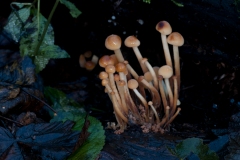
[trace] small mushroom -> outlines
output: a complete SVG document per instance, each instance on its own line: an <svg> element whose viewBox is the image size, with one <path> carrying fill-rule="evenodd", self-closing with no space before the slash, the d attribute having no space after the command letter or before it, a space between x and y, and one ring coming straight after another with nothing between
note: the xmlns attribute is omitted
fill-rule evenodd
<svg viewBox="0 0 240 160"><path fill-rule="evenodd" d="M125 46L132 48L133 48L133 50L138 60L143 71L143 73L147 72L148 71L147 67L143 64L141 63L142 57L142 56L138 48L139 44L140 46L140 41L134 36L130 36L126 38L124 42L125 44Z"/></svg>
<svg viewBox="0 0 240 160"><path fill-rule="evenodd" d="M121 38L117 35L111 34L113 35L108 36L105 41L105 45L107 49L112 50L113 50L119 62L123 62L124 60L121 50L120 51L122 40L121 42Z"/></svg>
<svg viewBox="0 0 240 160"><path fill-rule="evenodd" d="M172 29L170 25L167 21L160 21L156 26L156 30L161 33L161 36L163 48L165 56L166 64L172 67L172 62L169 49L166 36L170 34L172 31Z"/></svg>
<svg viewBox="0 0 240 160"><path fill-rule="evenodd" d="M179 51L178 47L182 46L184 44L184 40L181 34L177 32L173 32L168 36L167 41L169 44L173 45L173 49L174 63L175 74L177 77L178 87L178 91L180 88L180 64Z"/></svg>
<svg viewBox="0 0 240 160"><path fill-rule="evenodd" d="M158 72L158 74L163 76L166 86L168 94L170 105L171 108L173 105L173 94L170 86L169 79L173 74L173 70L172 67L168 66L169 65L165 65L161 67L160 68Z"/></svg>
<svg viewBox="0 0 240 160"><path fill-rule="evenodd" d="M149 120L148 116L149 118L148 104L145 98L141 95L137 89L138 88L138 84L137 80L133 79L132 79L128 81L128 88L132 89L136 95L142 103L144 105L146 114L146 120L149 121Z"/></svg>

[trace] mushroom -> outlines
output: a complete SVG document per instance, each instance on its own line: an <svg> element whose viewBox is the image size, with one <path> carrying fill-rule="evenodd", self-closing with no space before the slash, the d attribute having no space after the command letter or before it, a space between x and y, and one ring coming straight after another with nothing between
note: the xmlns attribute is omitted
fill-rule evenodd
<svg viewBox="0 0 240 160"><path fill-rule="evenodd" d="M168 36L167 41L169 44L173 45L173 50L174 60L174 64L175 74L177 77L178 87L178 91L180 88L180 66L179 51L178 47L183 45L184 43L184 39L180 33L176 32L173 32Z"/></svg>
<svg viewBox="0 0 240 160"><path fill-rule="evenodd" d="M126 38L124 42L125 44L125 46L132 48L133 48L133 50L139 62L143 72L144 73L148 71L147 67L143 64L141 63L142 57L142 56L138 48L139 44L140 46L140 41L134 36L130 36Z"/></svg>
<svg viewBox="0 0 240 160"><path fill-rule="evenodd" d="M105 69L105 70L108 74L109 79L110 83L110 85L112 89L116 96L116 98L120 106L121 106L121 100L119 95L115 84L114 77L113 73L115 73L115 67L112 65L110 64L106 66Z"/></svg>
<svg viewBox="0 0 240 160"><path fill-rule="evenodd" d="M83 54L82 53L79 57L79 64L81 68L84 68L85 66L86 60Z"/></svg>
<svg viewBox="0 0 240 160"><path fill-rule="evenodd" d="M152 101L149 101L148 104L151 108L153 111L156 118L157 124L160 124L160 120L157 112L153 105Z"/></svg>
<svg viewBox="0 0 240 160"><path fill-rule="evenodd" d="M91 61L96 65L98 63L98 59L100 59L95 55L93 55Z"/></svg>
<svg viewBox="0 0 240 160"><path fill-rule="evenodd" d="M145 109L146 116L146 120L149 121L149 120L148 116L149 118L148 104L145 98L141 95L137 89L138 85L138 84L137 80L133 79L132 79L128 81L128 88L132 89L136 95L142 103L144 105Z"/></svg>
<svg viewBox="0 0 240 160"><path fill-rule="evenodd" d="M161 33L161 36L163 48L165 56L166 64L172 67L172 62L169 49L168 46L167 40L166 36L170 34L172 31L172 29L170 25L167 21L160 21L156 26L156 30Z"/></svg>
<svg viewBox="0 0 240 160"><path fill-rule="evenodd" d="M119 62L123 62L124 60L122 53L120 49L121 45L122 42L120 37L117 35L111 34L113 35L108 36L105 41L105 45L107 49L112 50L113 50Z"/></svg>
<svg viewBox="0 0 240 160"><path fill-rule="evenodd" d="M150 63L149 63L147 58L143 58L141 61L141 63L145 64L147 67L152 76L153 80L154 87L157 89L158 89L158 82L155 72Z"/></svg>
<svg viewBox="0 0 240 160"><path fill-rule="evenodd" d="M160 68L158 72L158 74L163 76L166 86L169 99L170 105L171 108L173 105L173 95L169 82L169 78L173 75L173 71L172 67L168 66L169 65L165 65L161 67Z"/></svg>
<svg viewBox="0 0 240 160"><path fill-rule="evenodd" d="M88 62L85 62L84 68L85 66L86 70L90 71L94 69L96 65L95 63L91 61L86 61Z"/></svg>
<svg viewBox="0 0 240 160"><path fill-rule="evenodd" d="M164 126L165 127L168 125L174 120L181 110L181 108L177 108L177 110L175 114L168 120Z"/></svg>
<svg viewBox="0 0 240 160"><path fill-rule="evenodd" d="M113 65L114 64L114 60L109 56L107 55L102 56L99 60L99 65L104 68L108 65L110 64Z"/></svg>

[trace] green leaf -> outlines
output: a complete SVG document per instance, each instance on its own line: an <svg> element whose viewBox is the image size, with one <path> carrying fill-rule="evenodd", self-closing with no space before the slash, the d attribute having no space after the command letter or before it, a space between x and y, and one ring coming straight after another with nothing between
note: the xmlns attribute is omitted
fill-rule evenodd
<svg viewBox="0 0 240 160"><path fill-rule="evenodd" d="M85 119L86 113L81 106L72 100L67 98L65 94L62 92L56 89L50 87L46 87L44 90L45 97L52 103L52 107L57 111L57 116L54 116L51 122L58 121L63 121L70 120L75 121L76 124L74 125L73 130L81 130L83 126ZM90 135L84 144L75 151L68 159L73 160L78 159L91 160L95 160L95 159L102 149L104 145L105 139L104 131L103 127L99 121L95 118L94 117L88 116L88 120L90 121L90 125L88 129L88 132L90 132Z"/></svg>
<svg viewBox="0 0 240 160"><path fill-rule="evenodd" d="M169 149L172 154L176 156L180 159L184 159L190 155L192 153L193 153L198 156L200 160L217 160L219 159L215 152L214 152L210 150L209 149L208 145L204 145L202 139L196 138L189 138L184 140L175 146L177 147L174 150L170 149Z"/></svg>
<svg viewBox="0 0 240 160"><path fill-rule="evenodd" d="M38 72L45 68L45 67L50 59L53 58L66 58L70 57L66 51L61 49L60 47L56 45L52 45L46 46L45 45L40 48L40 55L38 55L34 56L34 63L36 66L36 72Z"/></svg>
<svg viewBox="0 0 240 160"><path fill-rule="evenodd" d="M11 35L12 39L16 42L18 42L23 32L23 27L30 15L30 11L31 7L30 5L25 6L20 3L15 3L13 4L17 6L21 9L18 10L14 9L8 18L8 23L4 26L4 30Z"/></svg>
<svg viewBox="0 0 240 160"><path fill-rule="evenodd" d="M39 38L41 35L47 22L47 19L40 14L40 18L39 25L38 24L37 18L38 17L34 16L31 23L30 22L25 25L25 29L26 31L22 37L20 41L20 50L21 56L26 56L26 55L30 56L33 60L35 65L36 65L36 72L43 70L48 63L51 58L66 58L70 57L66 51L61 49L58 45L54 45L54 34L53 29L51 25L49 25L47 32L41 45L39 51L36 56L34 53L36 47L39 42Z"/></svg>
<svg viewBox="0 0 240 160"><path fill-rule="evenodd" d="M66 6L70 11L71 16L75 18L77 18L81 13L80 9L79 11L78 9L73 3L66 0L60 0L60 2Z"/></svg>

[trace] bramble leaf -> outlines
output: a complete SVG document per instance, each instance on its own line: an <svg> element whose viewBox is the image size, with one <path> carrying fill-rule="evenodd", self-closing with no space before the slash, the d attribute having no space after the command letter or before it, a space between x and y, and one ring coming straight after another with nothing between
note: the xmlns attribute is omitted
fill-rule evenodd
<svg viewBox="0 0 240 160"><path fill-rule="evenodd" d="M53 116L52 122L56 121L60 121L71 120L76 122L76 123L73 128L73 130L81 130L83 126L85 119L86 113L81 106L77 104L77 103L70 99L66 98L66 95L62 92L56 89L48 87L47 86L44 90L45 97L54 105L52 106L57 112L57 116ZM90 116L86 119L90 121L90 125L87 131L91 134L90 135L84 144L75 151L75 152L68 158L72 160L77 159L87 159L85 160L95 159L100 152L103 147L105 141L105 137L103 127L99 121L95 118Z"/></svg>

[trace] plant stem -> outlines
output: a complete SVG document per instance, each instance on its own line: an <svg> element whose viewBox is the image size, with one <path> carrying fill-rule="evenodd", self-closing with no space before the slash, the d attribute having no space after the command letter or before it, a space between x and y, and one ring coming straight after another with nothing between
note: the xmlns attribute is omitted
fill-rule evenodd
<svg viewBox="0 0 240 160"><path fill-rule="evenodd" d="M56 1L52 9L47 21L45 25L44 30L38 43L36 48L34 52L34 55L37 55L39 49L42 43L46 33L51 20L53 15L60 0L56 0Z"/></svg>

